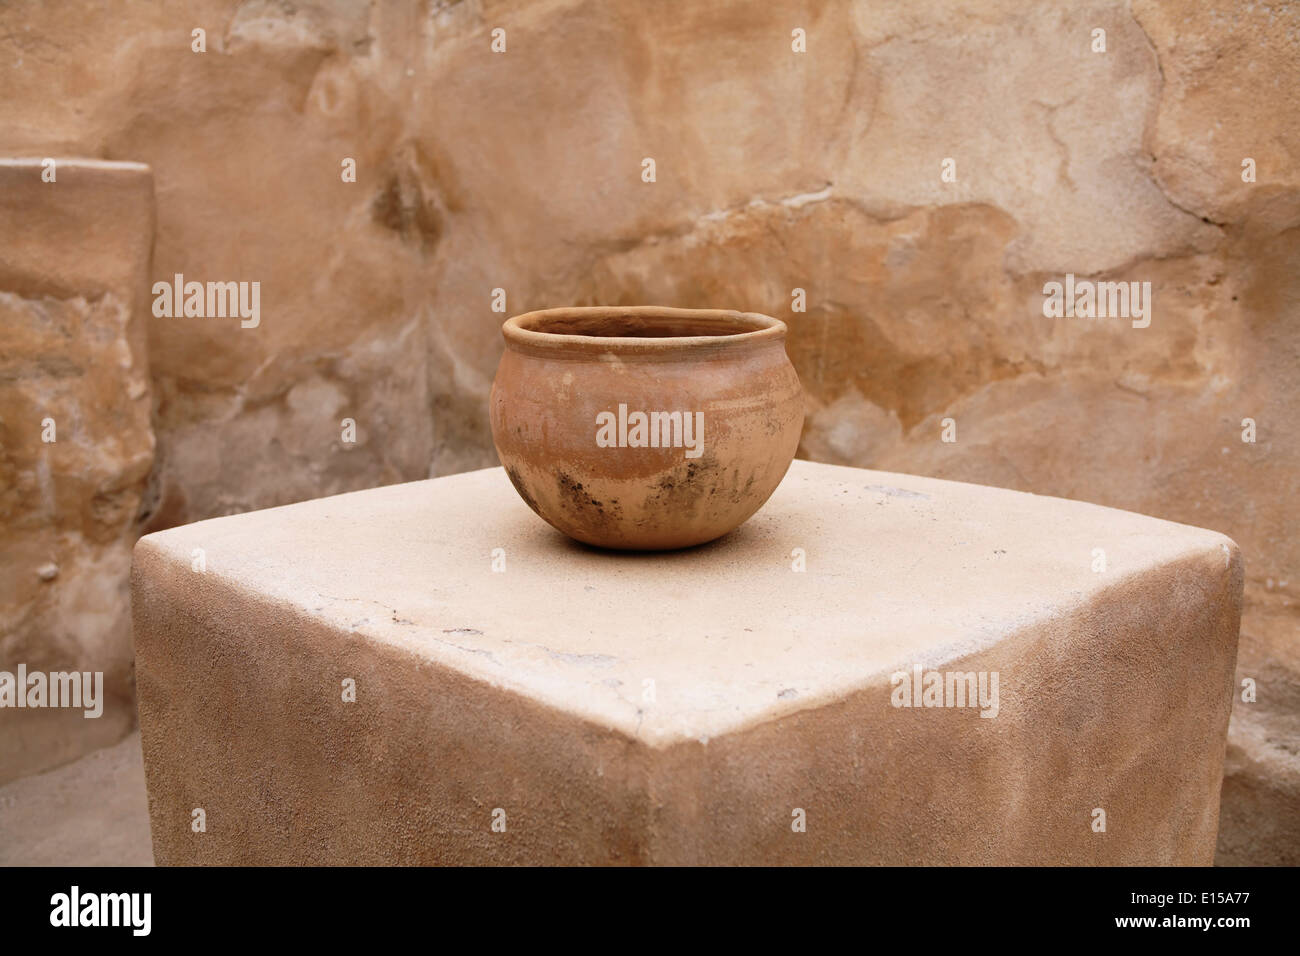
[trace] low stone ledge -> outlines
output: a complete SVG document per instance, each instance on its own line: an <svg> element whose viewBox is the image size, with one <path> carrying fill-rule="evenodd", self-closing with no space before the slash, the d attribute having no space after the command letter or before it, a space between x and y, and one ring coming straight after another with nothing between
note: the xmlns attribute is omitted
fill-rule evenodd
<svg viewBox="0 0 1300 956"><path fill-rule="evenodd" d="M47 770L123 738L134 724L128 572L154 454L146 325L149 314L149 274L155 215L152 171L144 164L81 158L0 158L0 687L14 687L21 671L46 683L76 672L87 687L101 686L94 717L25 686L22 708L15 693L0 689L0 783Z"/></svg>
<svg viewBox="0 0 1300 956"><path fill-rule="evenodd" d="M769 504L737 532L702 548L667 554L608 554L570 542L527 511L500 468L377 489L179 527L143 538L135 549L133 589L140 715L157 863L1211 863L1240 611L1241 563L1235 544L1220 534L1092 505L990 488L797 461ZM957 700L964 676L926 695L931 673L973 675L976 702Z"/></svg>

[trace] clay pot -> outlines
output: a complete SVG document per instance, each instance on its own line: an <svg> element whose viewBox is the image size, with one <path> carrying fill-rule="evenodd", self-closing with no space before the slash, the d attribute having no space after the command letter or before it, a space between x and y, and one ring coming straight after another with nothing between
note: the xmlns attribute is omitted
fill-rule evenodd
<svg viewBox="0 0 1300 956"><path fill-rule="evenodd" d="M658 550L685 547L713 540L736 528L758 510L780 483L797 451L804 414L801 386L784 349L786 324L758 313L654 307L599 307L544 310L513 317L502 326L506 347L491 391L491 426L500 461L523 500L553 527L580 541L608 548Z"/></svg>

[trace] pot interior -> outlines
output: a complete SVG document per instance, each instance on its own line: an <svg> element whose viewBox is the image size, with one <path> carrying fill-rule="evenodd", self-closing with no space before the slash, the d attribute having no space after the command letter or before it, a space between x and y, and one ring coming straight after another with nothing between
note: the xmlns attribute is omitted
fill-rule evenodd
<svg viewBox="0 0 1300 956"><path fill-rule="evenodd" d="M620 312L614 311L586 315L579 311L558 311L521 317L519 327L532 332L600 338L668 338L739 335L771 328L774 323L759 316L740 314L688 314Z"/></svg>

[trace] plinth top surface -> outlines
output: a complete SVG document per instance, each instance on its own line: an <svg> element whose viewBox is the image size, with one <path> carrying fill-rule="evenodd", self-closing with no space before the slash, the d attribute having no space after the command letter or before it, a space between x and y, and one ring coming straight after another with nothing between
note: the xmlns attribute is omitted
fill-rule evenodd
<svg viewBox="0 0 1300 956"><path fill-rule="evenodd" d="M500 468L369 490L191 524L148 536L139 543L190 569L193 549L202 547L207 570L236 589L314 616L350 636L399 646L416 655L660 747L687 739L704 739L804 708L823 705L916 665L935 669L1097 600L1116 582L1194 553L1221 551L1225 567L1236 547L1227 537L1209 531L1080 502L933 479L797 461L765 507L737 531L709 545L672 553L608 553L570 541L527 509Z"/></svg>

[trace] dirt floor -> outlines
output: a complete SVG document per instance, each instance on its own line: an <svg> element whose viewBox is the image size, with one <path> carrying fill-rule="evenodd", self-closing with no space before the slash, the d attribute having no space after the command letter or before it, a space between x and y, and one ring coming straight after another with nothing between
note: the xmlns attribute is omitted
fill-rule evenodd
<svg viewBox="0 0 1300 956"><path fill-rule="evenodd" d="M152 866L153 862L140 738L138 731L114 746L98 750L79 760L42 774L25 777L0 787L0 865Z"/></svg>

